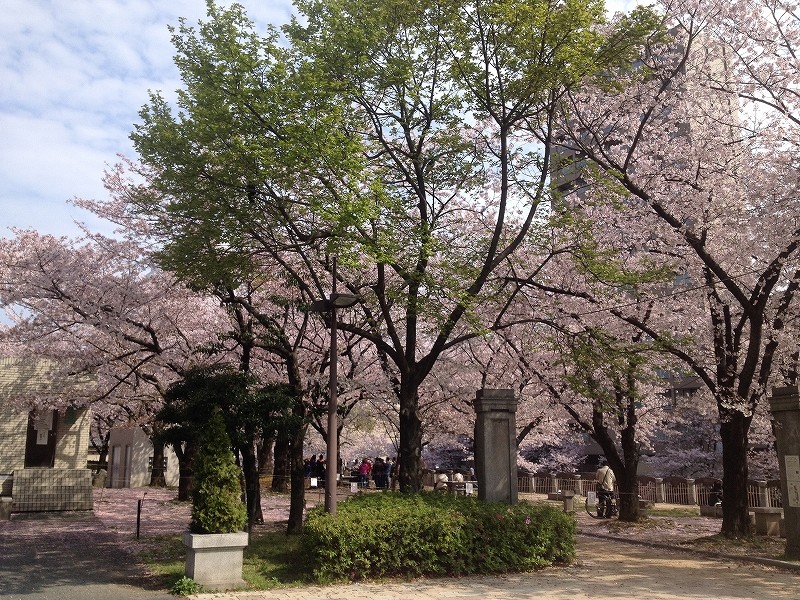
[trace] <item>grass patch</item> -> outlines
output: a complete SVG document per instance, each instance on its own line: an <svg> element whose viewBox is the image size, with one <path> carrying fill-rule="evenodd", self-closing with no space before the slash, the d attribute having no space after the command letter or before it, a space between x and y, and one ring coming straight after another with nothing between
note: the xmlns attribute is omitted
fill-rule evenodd
<svg viewBox="0 0 800 600"><path fill-rule="evenodd" d="M182 542L182 536L156 536L139 539L139 543L142 547L138 552L139 558L144 564L157 585L162 588L169 589L184 576L186 549Z"/></svg>
<svg viewBox="0 0 800 600"><path fill-rule="evenodd" d="M302 536L287 536L284 529L268 525L256 527L244 552L243 577L250 591L297 586L341 579L371 579L402 578L424 575L438 576L526 571L558 563L567 563L574 557L575 519L550 505L521 503L512 507L442 494L427 494L408 496L387 493L363 496L340 505L338 517L332 518L320 509L313 512ZM142 538L135 544L140 561L146 565L153 585L163 589L189 591L184 576L186 551L180 534ZM324 563L333 571L326 576L317 572Z"/></svg>
<svg viewBox="0 0 800 600"><path fill-rule="evenodd" d="M309 582L306 566L300 558L301 554L300 548L301 536L289 536L282 532L275 531L251 536L250 544L244 554L243 577L252 588L259 589L268 589L287 586L298 586Z"/></svg>
<svg viewBox="0 0 800 600"><path fill-rule="evenodd" d="M711 536L702 537L682 543L683 546L701 550L717 552L732 555L756 555L778 559L785 559L785 540L774 536L763 536L755 535L748 537L727 537L721 534L716 534Z"/></svg>

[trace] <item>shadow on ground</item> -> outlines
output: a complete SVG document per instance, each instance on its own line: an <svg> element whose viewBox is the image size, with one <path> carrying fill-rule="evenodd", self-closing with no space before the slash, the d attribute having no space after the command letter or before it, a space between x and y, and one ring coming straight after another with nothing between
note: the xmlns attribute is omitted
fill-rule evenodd
<svg viewBox="0 0 800 600"><path fill-rule="evenodd" d="M152 592L156 589L152 579L147 577L143 568L119 542L115 533L107 530L92 513L33 513L22 515L15 515L11 521L0 522L0 598L75 598L112 597L119 599L170 598L166 591Z"/></svg>

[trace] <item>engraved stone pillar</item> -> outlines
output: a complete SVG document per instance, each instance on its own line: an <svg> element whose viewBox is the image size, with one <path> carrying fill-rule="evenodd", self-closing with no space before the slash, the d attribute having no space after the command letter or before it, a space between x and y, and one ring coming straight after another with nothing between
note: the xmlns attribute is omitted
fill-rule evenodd
<svg viewBox="0 0 800 600"><path fill-rule="evenodd" d="M475 429L475 446L476 474L478 482L478 496L480 500L516 504L518 499L516 426L515 415L517 404L513 390L491 389L477 391L475 405L477 415Z"/></svg>
<svg viewBox="0 0 800 600"><path fill-rule="evenodd" d="M773 388L773 395L770 400L771 411L773 416L780 476L786 538L786 557L800 558L800 391L797 386Z"/></svg>

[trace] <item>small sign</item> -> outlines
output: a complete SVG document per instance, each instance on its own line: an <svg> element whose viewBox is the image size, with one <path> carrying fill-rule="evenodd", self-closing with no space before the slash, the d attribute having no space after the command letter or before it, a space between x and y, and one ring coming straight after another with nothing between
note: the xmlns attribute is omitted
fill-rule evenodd
<svg viewBox="0 0 800 600"><path fill-rule="evenodd" d="M48 443L49 431L45 430L36 430L36 445L47 445Z"/></svg>
<svg viewBox="0 0 800 600"><path fill-rule="evenodd" d="M595 491L591 491L587 492L587 503L590 505L596 505L597 503L597 495Z"/></svg>
<svg viewBox="0 0 800 600"><path fill-rule="evenodd" d="M358 491L358 483L356 482L351 482L350 485L350 492L353 493L357 493Z"/></svg>
<svg viewBox="0 0 800 600"><path fill-rule="evenodd" d="M34 429L37 431L43 431L47 432L53 428L53 411L48 409L44 409L39 411L37 415L36 419L34 423Z"/></svg>
<svg viewBox="0 0 800 600"><path fill-rule="evenodd" d="M311 477L310 480L310 486L311 488L315 488L318 487L318 479L315 477Z"/></svg>
<svg viewBox="0 0 800 600"><path fill-rule="evenodd" d="M473 493L473 485L471 482L467 482L466 484L465 482L465 494L468 495L472 495Z"/></svg>

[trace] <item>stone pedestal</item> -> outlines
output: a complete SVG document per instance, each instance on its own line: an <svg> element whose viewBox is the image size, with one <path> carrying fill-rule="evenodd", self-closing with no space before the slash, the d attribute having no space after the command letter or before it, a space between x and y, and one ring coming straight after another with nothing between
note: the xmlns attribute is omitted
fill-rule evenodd
<svg viewBox="0 0 800 600"><path fill-rule="evenodd" d="M476 474L478 482L478 496L481 500L516 504L518 500L516 425L515 418L517 403L512 390L485 389L477 391L475 405L477 415L475 430L475 448Z"/></svg>
<svg viewBox="0 0 800 600"><path fill-rule="evenodd" d="M570 490L563 491L563 511L566 513L574 513L574 500L575 492Z"/></svg>
<svg viewBox="0 0 800 600"><path fill-rule="evenodd" d="M786 540L786 557L800 558L800 391L797 386L773 388L773 395L770 400L770 407L773 416L780 476Z"/></svg>
<svg viewBox="0 0 800 600"><path fill-rule="evenodd" d="M182 541L187 548L185 568L185 574L206 588L214 590L232 589L246 585L242 578L243 556L243 550L247 546L249 537L247 532L223 534L201 534L185 533Z"/></svg>
<svg viewBox="0 0 800 600"><path fill-rule="evenodd" d="M753 507L748 510L753 516L753 522L756 535L780 536L780 523L783 518L782 509L778 508L764 507Z"/></svg>

